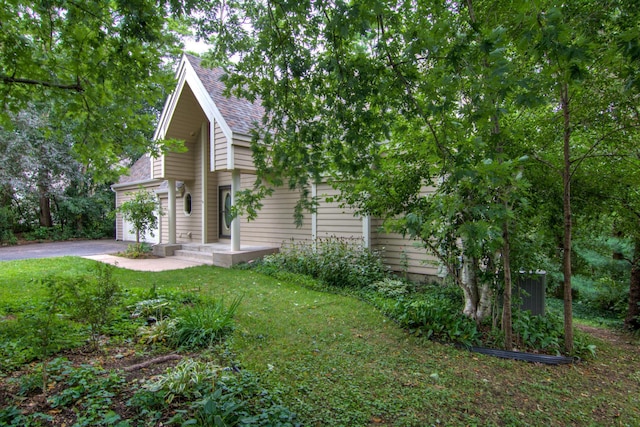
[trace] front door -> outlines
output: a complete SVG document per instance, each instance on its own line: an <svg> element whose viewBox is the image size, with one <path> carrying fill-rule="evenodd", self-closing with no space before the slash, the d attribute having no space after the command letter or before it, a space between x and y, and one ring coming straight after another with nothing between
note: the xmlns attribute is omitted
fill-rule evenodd
<svg viewBox="0 0 640 427"><path fill-rule="evenodd" d="M231 209L232 205L231 190L231 186L220 186L219 189L219 236L225 238L231 238L231 228L232 214Z"/></svg>

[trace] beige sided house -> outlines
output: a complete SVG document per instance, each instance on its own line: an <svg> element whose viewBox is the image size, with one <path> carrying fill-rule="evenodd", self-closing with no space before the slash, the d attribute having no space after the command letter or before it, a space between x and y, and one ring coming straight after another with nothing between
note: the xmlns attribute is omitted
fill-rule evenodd
<svg viewBox="0 0 640 427"><path fill-rule="evenodd" d="M378 232L382 221L367 217L360 217L338 206L337 202L322 202L315 214L306 214L302 227L295 227L292 210L299 197L297 192L281 188L265 200L256 220L249 222L244 216L231 220L229 213L236 191L252 187L256 177L250 145L250 131L253 123L260 121L263 111L261 106L245 100L223 96L224 84L220 79L223 71L202 68L199 58L184 54L177 71L177 87L165 104L154 138L184 140L187 151L178 153L170 152L156 158L144 155L119 182L112 187L116 193L116 207L128 199L126 194L142 186L156 193L164 213L154 234L145 236L145 241L155 244L154 253L164 256L180 256L204 259L215 265L228 266L277 251L284 241L308 241L331 236L361 239L369 248L382 250L386 261L393 270L421 276L436 276L437 268L428 262L424 251L398 235ZM116 240L135 240L131 225L118 213L116 223ZM328 184L319 184L312 187L312 194L319 196L337 194Z"/></svg>

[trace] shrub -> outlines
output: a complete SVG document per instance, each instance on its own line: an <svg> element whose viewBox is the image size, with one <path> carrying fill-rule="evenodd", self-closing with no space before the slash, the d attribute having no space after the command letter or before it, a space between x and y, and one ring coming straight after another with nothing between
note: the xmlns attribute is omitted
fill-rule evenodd
<svg viewBox="0 0 640 427"><path fill-rule="evenodd" d="M63 285L66 289L66 303L74 319L89 325L92 343L97 348L98 340L104 329L115 317L115 309L120 300L121 293L120 285L113 279L113 267L107 264L97 263L95 267L95 272L93 276L80 276L65 280Z"/></svg>
<svg viewBox="0 0 640 427"><path fill-rule="evenodd" d="M13 231L15 220L15 215L9 206L0 207L0 245L14 245L17 243L17 239L14 234Z"/></svg>
<svg viewBox="0 0 640 427"><path fill-rule="evenodd" d="M481 335L475 322L462 314L462 308L461 304L462 298L460 289L452 286L436 285L426 286L423 292L411 298L399 299L390 313L401 325L426 338L469 345L477 345L480 341Z"/></svg>
<svg viewBox="0 0 640 427"><path fill-rule="evenodd" d="M412 285L405 281L396 279L388 278L373 283L369 285L370 290L371 290L389 298L398 298L402 296L408 295L412 290Z"/></svg>
<svg viewBox="0 0 640 427"><path fill-rule="evenodd" d="M594 283L595 295L589 300L590 304L600 310L614 313L620 316L624 316L628 309L629 287L629 281L625 282L608 277L602 277Z"/></svg>
<svg viewBox="0 0 640 427"><path fill-rule="evenodd" d="M198 425L205 426L220 426L224 425L233 426L274 427L290 427L298 425L295 421L297 416L280 403L279 399L261 386L258 377L249 372L245 371L235 374L227 370L218 380L215 391L192 405Z"/></svg>
<svg viewBox="0 0 640 427"><path fill-rule="evenodd" d="M139 258L143 258L149 255L152 251L152 247L148 243L140 242L142 243L129 244L124 252L119 254L127 258L135 259Z"/></svg>
<svg viewBox="0 0 640 427"><path fill-rule="evenodd" d="M131 317L134 318L153 318L159 321L170 315L174 311L173 302L164 297L156 297L158 298L147 299L137 302L133 305L127 308L132 309Z"/></svg>
<svg viewBox="0 0 640 427"><path fill-rule="evenodd" d="M623 317L628 307L628 300L629 284L628 280L617 280L608 276L601 277L595 280L581 275L577 275L573 277L574 288L578 291L578 298L579 303L585 304L591 309L600 313L613 315L619 318Z"/></svg>
<svg viewBox="0 0 640 427"><path fill-rule="evenodd" d="M129 401L129 405L135 406L150 419L158 419L160 410L167 404L171 404L175 409L176 414L167 424L174 424L205 426L267 426L280 427L295 426L295 415L288 408L284 407L276 396L261 386L258 377L247 371L238 372L232 369L190 359L185 359L154 381L146 383ZM188 404L188 410L179 409L181 404Z"/></svg>
<svg viewBox="0 0 640 427"><path fill-rule="evenodd" d="M77 412L77 418L73 426L112 425L121 418L111 408L114 397L118 394L125 383L125 379L116 372L108 372L99 367L88 365L82 365L74 368L66 359L57 359L51 362L52 368L55 363L57 368L51 375L61 387L56 388L56 393L48 397L48 402L52 408L59 408L68 407Z"/></svg>
<svg viewBox="0 0 640 427"><path fill-rule="evenodd" d="M372 283L385 279L388 275L388 271L378 253L364 247L359 241L341 238L332 237L325 239L318 239L315 244L307 242L293 243L283 247L280 253L266 257L263 262L266 268L278 268L295 273L308 275L320 280L330 286L362 288Z"/></svg>
<svg viewBox="0 0 640 427"><path fill-rule="evenodd" d="M533 349L550 350L558 352L564 343L563 338L564 331L562 320L556 315L549 313L544 316L532 315L530 311L525 311L515 310L512 317L513 333L518 345L526 349Z"/></svg>
<svg viewBox="0 0 640 427"><path fill-rule="evenodd" d="M164 320L159 320L147 326L143 326L139 328L138 333L139 342L142 344L153 346L160 344L166 344L170 343L176 334L178 319L162 319Z"/></svg>
<svg viewBox="0 0 640 427"><path fill-rule="evenodd" d="M35 240L39 241L51 239L52 229L45 227L37 227L30 232L25 234L25 240Z"/></svg>

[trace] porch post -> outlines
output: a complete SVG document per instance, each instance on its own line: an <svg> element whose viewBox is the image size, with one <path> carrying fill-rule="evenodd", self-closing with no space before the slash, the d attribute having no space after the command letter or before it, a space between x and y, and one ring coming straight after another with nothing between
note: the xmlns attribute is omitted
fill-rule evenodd
<svg viewBox="0 0 640 427"><path fill-rule="evenodd" d="M157 207L158 206L156 213L159 215L157 215L158 231L158 243L160 244L164 243L162 239L163 226L162 223L162 217L158 214L161 210L162 202L160 197L157 193L156 196Z"/></svg>
<svg viewBox="0 0 640 427"><path fill-rule="evenodd" d="M201 243L206 245L208 237L208 185L208 176L209 170L207 166L207 155L208 129L207 122L203 122L201 125L200 137L201 147L201 160L202 182L201 190L202 212L201 224L202 234Z"/></svg>
<svg viewBox="0 0 640 427"><path fill-rule="evenodd" d="M232 219L231 228L231 251L240 251L241 246L240 241L240 218L236 217ZM236 194L240 189L240 171L234 169L232 172L232 177L231 196L232 206L236 206Z"/></svg>
<svg viewBox="0 0 640 427"><path fill-rule="evenodd" d="M168 244L176 244L176 184L175 179L168 179L168 205L169 214Z"/></svg>

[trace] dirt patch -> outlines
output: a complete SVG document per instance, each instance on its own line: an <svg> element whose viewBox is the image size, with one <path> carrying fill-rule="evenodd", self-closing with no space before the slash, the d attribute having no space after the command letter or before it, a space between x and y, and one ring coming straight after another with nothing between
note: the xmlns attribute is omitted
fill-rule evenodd
<svg viewBox="0 0 640 427"><path fill-rule="evenodd" d="M133 409L126 403L139 385L164 373L167 369L176 365L186 356L174 353L161 355L155 354L141 354L133 348L121 347L102 348L96 351L89 345L60 353L55 357L67 359L72 367L91 366L104 369L105 378L110 372L116 372L125 379L118 395L113 397L113 403L110 409L114 411L125 420ZM33 377L38 365L33 363L0 379L0 408L5 408L13 404L22 415L29 415L37 413L43 414L49 419L42 425L53 426L71 426L76 422L78 409L80 411L84 395L79 395L76 403L59 407L53 404L51 397L59 394L69 385L64 382L57 382L52 379L48 382L47 394L42 393L41 382L34 383L31 390L26 391L19 389L25 385L25 377Z"/></svg>
<svg viewBox="0 0 640 427"><path fill-rule="evenodd" d="M629 351L636 351L640 343L638 338L626 331L603 328L601 328L580 324L575 326L577 329L614 346L624 348Z"/></svg>

